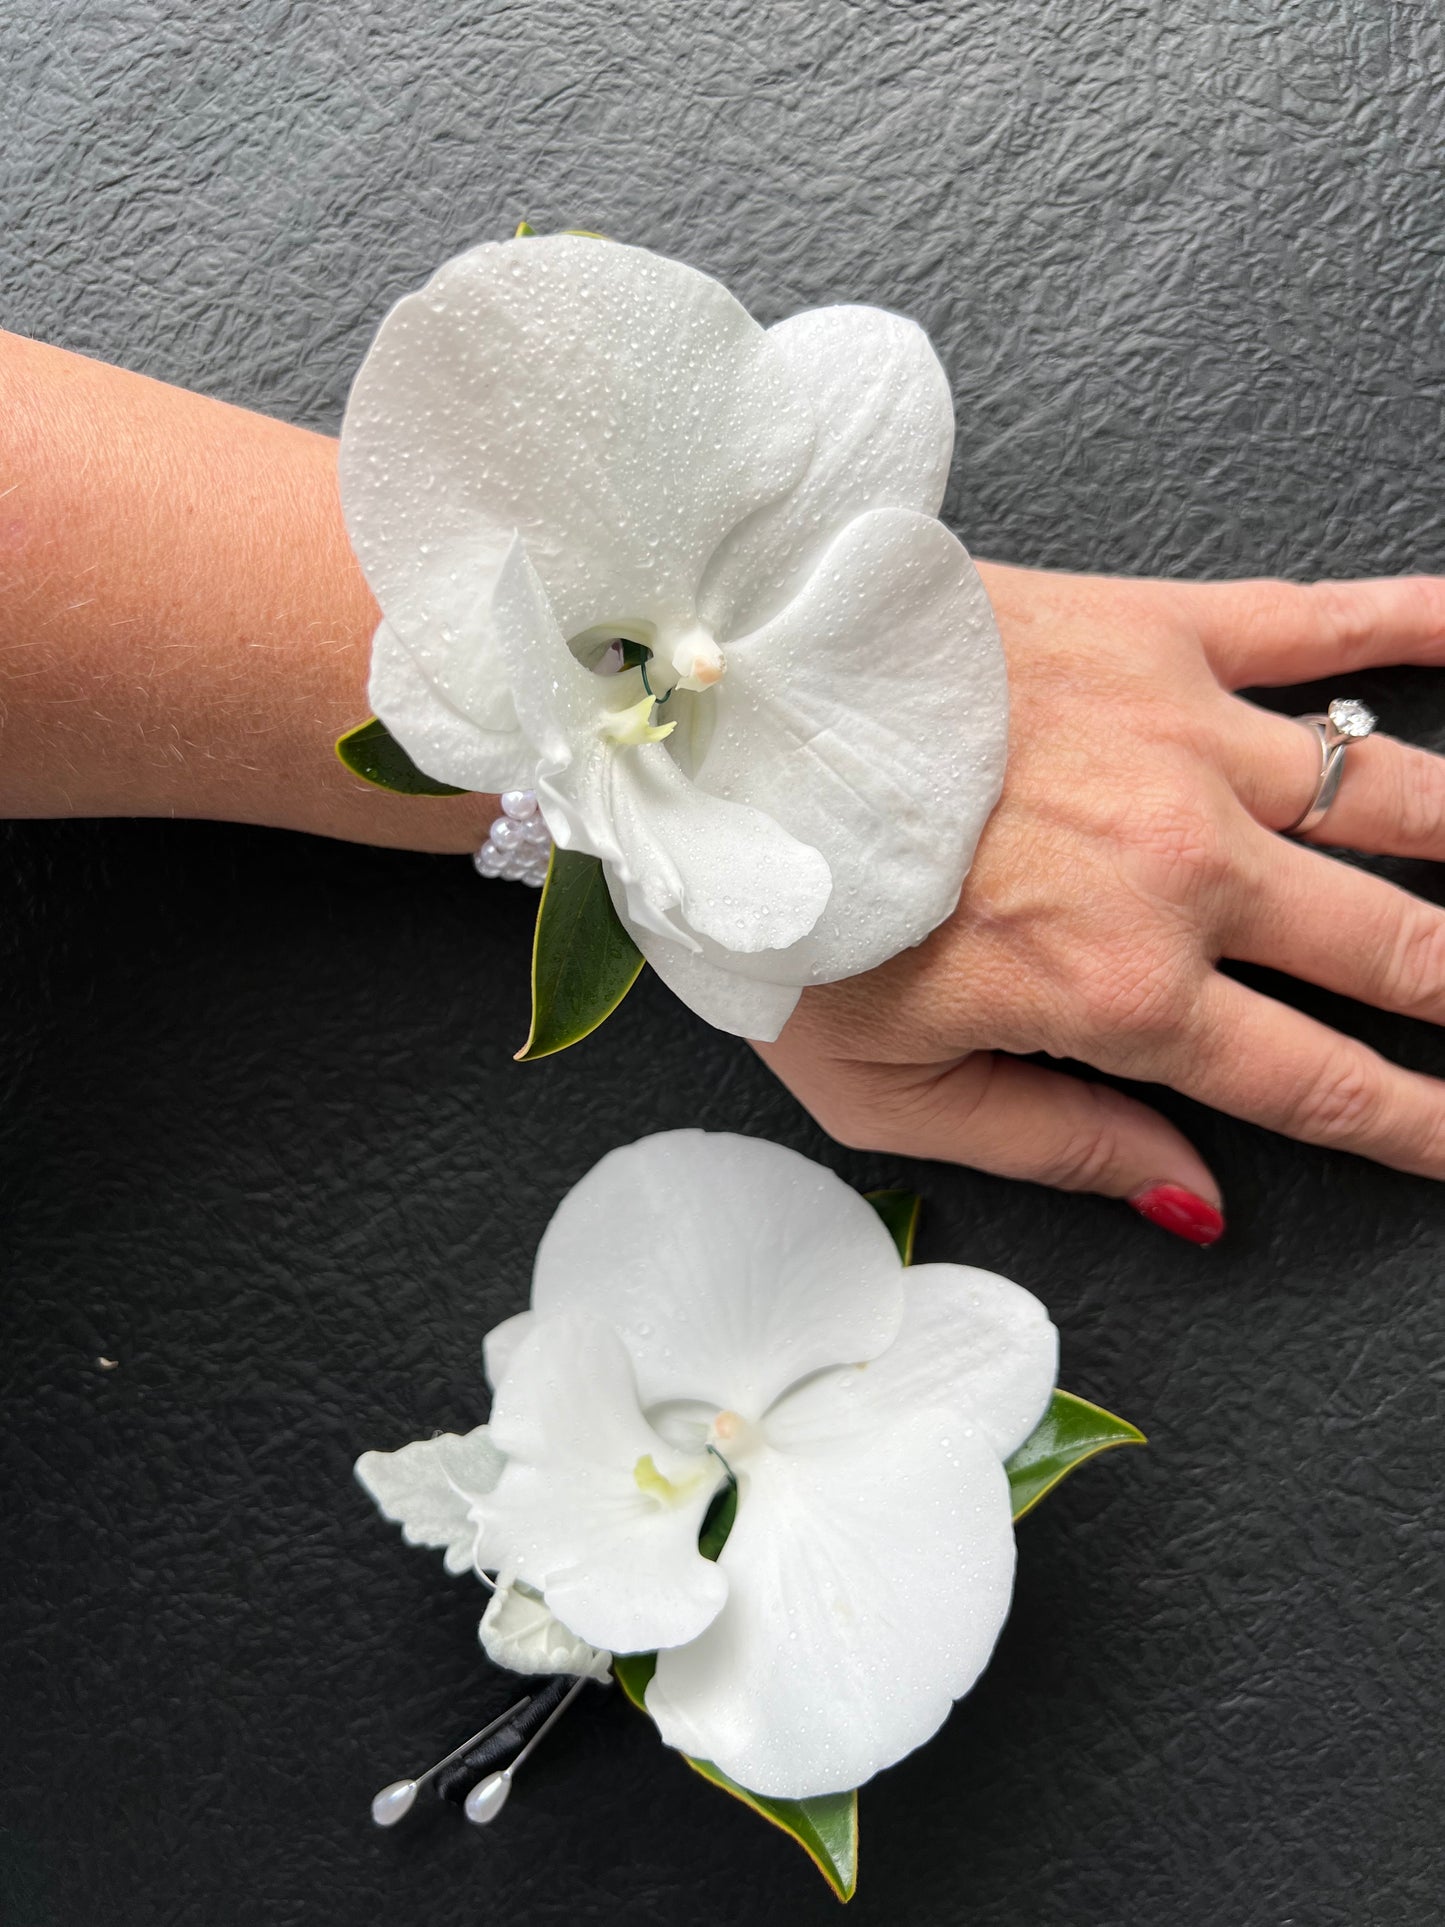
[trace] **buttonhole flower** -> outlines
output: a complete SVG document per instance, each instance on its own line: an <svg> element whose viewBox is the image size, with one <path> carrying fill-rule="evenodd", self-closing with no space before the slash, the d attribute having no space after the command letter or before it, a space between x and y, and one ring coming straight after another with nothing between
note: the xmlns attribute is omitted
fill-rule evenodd
<svg viewBox="0 0 1445 1927"><path fill-rule="evenodd" d="M358 1476L411 1541L445 1548L449 1569L500 1573L503 1584L481 1629L492 1656L518 1669L596 1671L610 1652L658 1652L646 1704L664 1739L758 1794L796 1799L853 1788L928 1739L984 1667L1007 1613L1015 1560L1006 1460L1035 1428L1056 1381L1057 1335L1037 1299L1002 1277L955 1264L905 1267L873 1208L832 1174L786 1149L742 1137L681 1130L610 1153L564 1200L538 1248L531 1307L491 1332L485 1350L494 1399L490 1423L470 1433L363 1456ZM736 1481L736 1518L715 1562L699 1552L698 1536L716 1493Z"/></svg>
<svg viewBox="0 0 1445 1927"><path fill-rule="evenodd" d="M904 318L862 305L811 310L764 330L719 283L682 264L612 242L564 235L482 245L452 261L389 313L355 383L343 426L340 482L351 539L383 613L372 651L371 704L390 732L432 778L475 791L533 790L558 846L601 858L617 912L650 964L709 1023L759 1039L775 1038L805 985L858 973L924 938L951 912L1003 775L1007 717L1004 663L987 595L964 549L936 518L949 471L954 421L948 384L924 333Z"/></svg>

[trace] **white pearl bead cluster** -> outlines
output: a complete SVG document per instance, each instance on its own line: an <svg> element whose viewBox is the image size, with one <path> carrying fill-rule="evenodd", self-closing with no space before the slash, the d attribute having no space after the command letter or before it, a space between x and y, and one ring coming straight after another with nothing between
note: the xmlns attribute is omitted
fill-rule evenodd
<svg viewBox="0 0 1445 1927"><path fill-rule="evenodd" d="M529 791L508 791L500 799L503 814L493 820L487 837L473 858L476 870L482 877L521 881L534 888L540 888L545 880L552 846L550 834L539 811L535 794Z"/></svg>

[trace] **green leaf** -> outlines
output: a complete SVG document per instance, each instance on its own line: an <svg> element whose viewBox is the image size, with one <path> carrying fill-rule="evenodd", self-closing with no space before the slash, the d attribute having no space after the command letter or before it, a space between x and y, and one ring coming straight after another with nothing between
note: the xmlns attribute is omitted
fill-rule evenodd
<svg viewBox="0 0 1445 1927"><path fill-rule="evenodd" d="M922 1202L918 1194L900 1190L879 1190L865 1194L867 1200L874 1208L894 1239L904 1266L911 1264Z"/></svg>
<svg viewBox="0 0 1445 1927"><path fill-rule="evenodd" d="M620 1003L642 970L643 958L618 917L609 894L601 862L594 857L554 847L537 916L532 959L532 1021L527 1041L516 1055L517 1061L532 1061L567 1048L595 1030Z"/></svg>
<svg viewBox="0 0 1445 1927"><path fill-rule="evenodd" d="M414 796L455 796L468 792L437 781L420 770L379 719L374 717L340 736L335 745L336 755L348 769L372 785L393 793Z"/></svg>
<svg viewBox="0 0 1445 1927"><path fill-rule="evenodd" d="M857 1792L826 1795L804 1800L782 1800L756 1795L738 1785L710 1763L682 1755L688 1765L703 1778L721 1788L795 1839L817 1866L836 1896L844 1903L852 1898L857 1884L858 1846ZM629 1701L645 1712L644 1693L656 1666L655 1654L614 1656L613 1671Z"/></svg>
<svg viewBox="0 0 1445 1927"><path fill-rule="evenodd" d="M736 1481L730 1474L727 1483L720 1488L710 1503L699 1533L698 1550L707 1560L716 1561L732 1529L736 1516L738 1492Z"/></svg>
<svg viewBox="0 0 1445 1927"><path fill-rule="evenodd" d="M1066 1476L1092 1456L1119 1446L1145 1444L1145 1436L1133 1425L1084 1400L1057 1389L1038 1427L1006 1463L1015 1521L1029 1511Z"/></svg>
<svg viewBox="0 0 1445 1927"><path fill-rule="evenodd" d="M571 228L560 231L565 234L582 238L606 239L611 238L589 230ZM535 237L538 232L528 221L524 220L519 223L513 238Z"/></svg>

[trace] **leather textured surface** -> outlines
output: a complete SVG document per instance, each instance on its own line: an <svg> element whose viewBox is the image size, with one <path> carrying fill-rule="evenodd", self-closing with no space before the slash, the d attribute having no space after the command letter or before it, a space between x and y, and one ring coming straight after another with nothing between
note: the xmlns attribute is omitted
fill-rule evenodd
<svg viewBox="0 0 1445 1927"><path fill-rule="evenodd" d="M490 1833L429 1810L389 1837L368 1826L370 1793L454 1745L505 1700L474 1644L481 1590L400 1542L350 1481L356 1452L481 1416L480 1338L525 1298L531 1250L559 1195L607 1146L689 1123L764 1133L821 1156L858 1183L914 1183L928 1198L922 1253L994 1265L1041 1292L1063 1329L1064 1383L1137 1419L1152 1446L1090 1467L1021 1527L1017 1605L992 1669L933 1745L866 1791L858 1922L945 1927L1425 1927L1441 1918L1441 1193L1433 1186L1299 1147L1166 1100L1222 1176L1233 1228L1215 1252L1178 1246L1112 1204L832 1148L750 1055L644 985L599 1038L562 1058L520 1068L530 896L475 880L467 865L203 824L18 825L5 836L0 957L3 1218L0 1915L7 1927L462 1927L463 1922L824 1923L835 1907L797 1850L687 1774L615 1695L596 1694L545 1747ZM1009 0L609 6L598 0L358 0L343 8L241 0L0 0L0 322L306 423L336 426L349 376L385 306L456 249L515 224L591 226L694 259L769 318L840 297L900 306L931 329L955 383L962 423L949 514L980 553L1055 565L1177 572L1370 572L1441 565L1441 21L1419 0ZM1359 679L1389 728L1445 741L1445 677L1398 672ZM1440 1035L1294 986L1287 994L1418 1067L1445 1072Z"/></svg>

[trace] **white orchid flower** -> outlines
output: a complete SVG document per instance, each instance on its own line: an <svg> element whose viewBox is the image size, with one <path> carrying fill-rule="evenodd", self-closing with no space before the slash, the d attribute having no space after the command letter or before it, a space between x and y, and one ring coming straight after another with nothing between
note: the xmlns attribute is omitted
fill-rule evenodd
<svg viewBox="0 0 1445 1927"><path fill-rule="evenodd" d="M927 1740L984 1667L1007 1613L1015 1559L1006 1460L1037 1425L1055 1383L1058 1338L1039 1301L1008 1280L964 1266L902 1266L892 1239L869 1204L830 1173L788 1150L756 1140L682 1130L611 1153L564 1199L538 1250L531 1307L489 1336L486 1365L496 1393L487 1444L506 1456L498 1477L468 1503L465 1537L431 1489L391 1487L385 1508L430 1544L464 1544L480 1567L516 1574L573 1637L599 1650L659 1652L646 1704L664 1739L761 1795L801 1798L854 1787ZM730 1476L737 1481L736 1521L715 1563L698 1552L698 1534L713 1497Z"/></svg>
<svg viewBox="0 0 1445 1927"><path fill-rule="evenodd" d="M759 1040L776 1038L805 984L852 975L923 939L951 912L1004 773L1007 699L1003 658L988 598L964 549L936 519L949 469L954 424L948 384L924 333L909 320L864 306L813 309L764 331L720 284L685 265L615 243L563 235L480 246L452 261L389 313L353 387L342 434L341 485L349 533L383 615L372 650L371 705L427 774L472 791L533 790L555 842L602 859L617 911L650 964L709 1023ZM612 675L618 638L642 646L647 662Z"/></svg>

